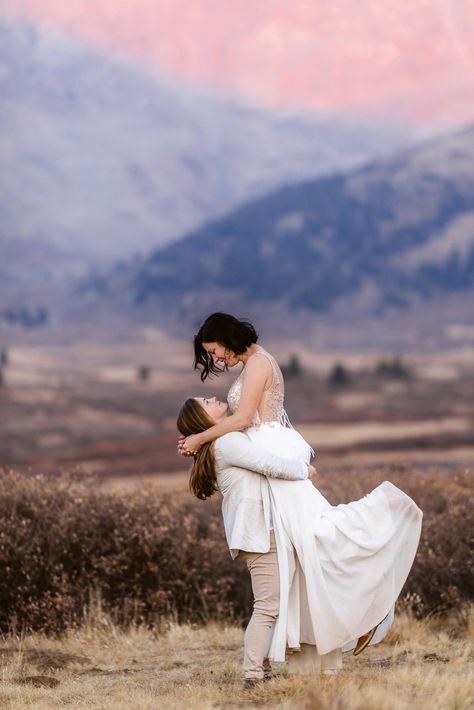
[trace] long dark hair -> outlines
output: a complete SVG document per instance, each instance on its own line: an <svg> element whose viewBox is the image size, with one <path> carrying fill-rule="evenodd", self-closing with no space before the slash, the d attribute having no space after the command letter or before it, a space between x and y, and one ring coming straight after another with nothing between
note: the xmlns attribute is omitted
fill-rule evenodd
<svg viewBox="0 0 474 710"><path fill-rule="evenodd" d="M190 491L201 500L211 497L217 489L214 452L214 440L204 444L194 457L194 461L190 476L189 485ZM177 429L186 437L206 430L215 424L198 401L194 398L188 398L181 407L177 420Z"/></svg>
<svg viewBox="0 0 474 710"><path fill-rule="evenodd" d="M223 370L217 367L211 355L207 353L202 344L206 342L215 342L220 344L237 355L241 355L253 344L257 342L258 335L252 323L246 320L240 320L231 315L217 312L208 316L201 325L198 332L194 337L194 369L202 370L200 376L202 382L211 374L219 374Z"/></svg>

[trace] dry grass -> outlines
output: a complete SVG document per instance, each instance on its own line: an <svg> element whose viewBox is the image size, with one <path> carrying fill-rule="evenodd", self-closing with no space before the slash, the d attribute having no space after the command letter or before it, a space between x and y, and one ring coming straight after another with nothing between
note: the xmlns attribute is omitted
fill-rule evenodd
<svg viewBox="0 0 474 710"><path fill-rule="evenodd" d="M287 676L283 667L270 682L251 692L242 691L241 684L242 629L213 623L203 627L170 625L154 632L139 627L124 632L113 626L107 618L99 616L79 630L69 631L56 640L37 634L19 639L7 636L0 644L2 660L2 681L0 687L0 708L47 710L55 708L134 710L149 710L159 708L222 708L267 706L291 710L298 708L316 708L322 710L402 710L415 708L421 710L466 710L474 705L473 679L474 661L472 642L474 635L474 610L468 613L442 621L433 619L417 620L406 614L400 614L385 642L367 651L357 659L348 654L344 655L344 669L336 676ZM32 685L49 678L59 681L55 688Z"/></svg>

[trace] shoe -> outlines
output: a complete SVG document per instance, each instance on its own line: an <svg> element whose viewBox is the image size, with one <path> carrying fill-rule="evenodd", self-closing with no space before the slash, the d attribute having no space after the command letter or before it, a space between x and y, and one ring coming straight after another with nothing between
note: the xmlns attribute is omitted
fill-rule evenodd
<svg viewBox="0 0 474 710"><path fill-rule="evenodd" d="M356 646L353 651L353 655L356 656L358 655L365 649L372 639L377 628L388 618L390 611L377 625L366 634L362 635L358 640Z"/></svg>
<svg viewBox="0 0 474 710"><path fill-rule="evenodd" d="M353 655L356 656L360 654L368 645L372 639L379 624L378 624L369 631L369 632L361 636L358 640L356 646L353 651Z"/></svg>
<svg viewBox="0 0 474 710"><path fill-rule="evenodd" d="M268 681L273 677L273 673L271 664L268 658L265 658L263 662L264 680L264 681Z"/></svg>
<svg viewBox="0 0 474 710"><path fill-rule="evenodd" d="M244 679L243 688L244 691L249 691L257 689L262 686L265 681L265 678L246 678L248 679Z"/></svg>

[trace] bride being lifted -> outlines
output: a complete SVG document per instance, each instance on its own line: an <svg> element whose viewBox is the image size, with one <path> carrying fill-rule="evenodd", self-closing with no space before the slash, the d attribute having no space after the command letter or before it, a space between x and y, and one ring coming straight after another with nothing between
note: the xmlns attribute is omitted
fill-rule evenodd
<svg viewBox="0 0 474 710"><path fill-rule="evenodd" d="M206 318L194 339L195 368L200 369L202 382L210 375L241 363L244 367L228 392L228 406L213 399L189 398L182 407L178 420L178 428L186 437L178 444L182 454L194 455L193 472L199 472L209 453L214 467L214 483L208 489L207 496L218 487L224 495L223 508L227 539L233 555L242 554L247 560L254 590L262 588L262 569L254 561L276 551L277 569L278 580L267 579L268 589L279 588L278 610L266 648L252 649L253 666L248 664L246 678L263 678L263 657L284 662L286 648L298 648L303 644L314 646L320 658L335 652L353 650L356 655L368 645L379 642L385 635L393 620L394 605L412 566L420 536L422 513L411 498L388 481L384 481L365 497L352 503L333 506L305 476L287 475L285 463L309 464L312 453L310 446L290 424L284 408L284 380L275 358L257 343L258 336L252 324L223 313L216 313ZM232 542L232 527L236 525L236 510L226 509L226 488L221 472L235 466L267 475L269 504L261 503L266 530L264 549L252 541L236 549ZM264 451L271 464L259 468L248 454L249 445L258 453ZM259 609L266 601L255 599L253 622L258 625ZM254 633L248 644L261 644Z"/></svg>

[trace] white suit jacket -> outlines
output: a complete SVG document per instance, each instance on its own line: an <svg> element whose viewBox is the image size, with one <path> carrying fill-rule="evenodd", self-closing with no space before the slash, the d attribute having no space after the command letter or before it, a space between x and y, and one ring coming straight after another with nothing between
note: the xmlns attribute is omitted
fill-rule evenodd
<svg viewBox="0 0 474 710"><path fill-rule="evenodd" d="M233 559L237 556L239 550L264 553L270 550L270 505L269 486L266 476L291 480L302 480L308 478L308 465L302 460L292 460L275 455L251 441L246 432L232 432L217 439L215 443L215 456L218 487L223 496L222 509L225 531L228 545Z"/></svg>

